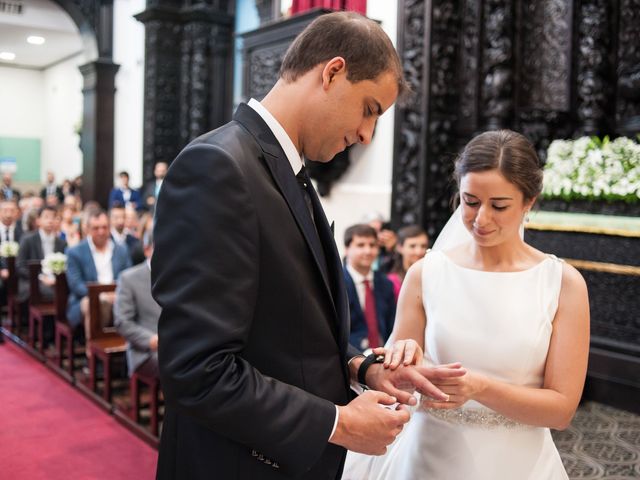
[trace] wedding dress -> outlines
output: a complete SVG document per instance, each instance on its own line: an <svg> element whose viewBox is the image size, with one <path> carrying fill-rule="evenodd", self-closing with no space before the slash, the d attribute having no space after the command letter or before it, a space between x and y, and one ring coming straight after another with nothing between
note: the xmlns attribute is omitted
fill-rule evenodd
<svg viewBox="0 0 640 480"><path fill-rule="evenodd" d="M425 362L435 364L459 362L466 368L515 385L541 388L552 329L552 323L557 309L562 275L562 262L552 255L533 267L520 272L489 272L471 269L458 265L443 251L431 251L424 257L422 284L424 307L427 314L427 325L425 335ZM548 428L541 428L517 423L472 400L455 410L431 410L418 406L412 414L412 418L384 456L373 457L348 452L343 480L564 480L568 478Z"/></svg>

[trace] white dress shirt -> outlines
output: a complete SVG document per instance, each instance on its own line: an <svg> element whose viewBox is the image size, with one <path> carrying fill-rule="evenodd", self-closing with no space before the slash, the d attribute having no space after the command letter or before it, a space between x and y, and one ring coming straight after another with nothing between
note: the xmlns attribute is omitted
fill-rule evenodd
<svg viewBox="0 0 640 480"><path fill-rule="evenodd" d="M3 243L8 241L12 242L16 240L14 240L15 223L9 226L4 225L6 224L0 223L0 242ZM8 232L8 237L7 235Z"/></svg>
<svg viewBox="0 0 640 480"><path fill-rule="evenodd" d="M282 126L264 106L259 102L252 98L247 104L258 113L265 122L276 138L278 142L283 149L295 175L299 173L304 163L293 142Z"/></svg>
<svg viewBox="0 0 640 480"><path fill-rule="evenodd" d="M293 171L294 175L298 174L304 164L303 160L292 141L282 126L264 106L253 98L248 102L248 106L252 108L265 122L284 151ZM333 436L337 427L339 415L338 407L336 404L336 415L333 428L329 437L329 441Z"/></svg>
<svg viewBox="0 0 640 480"><path fill-rule="evenodd" d="M114 280L112 262L113 248L113 242L109 239L105 249L103 252L99 252L96 248L90 236L87 237L89 246L90 247L97 274L97 281L101 284L108 284L113 283Z"/></svg>
<svg viewBox="0 0 640 480"><path fill-rule="evenodd" d="M352 278L354 282L359 302L363 312L365 308L366 292L365 284L364 283L366 279L369 283L371 289L373 289L373 285L374 273L371 269L368 274L364 276L353 268L348 262L346 268Z"/></svg>
<svg viewBox="0 0 640 480"><path fill-rule="evenodd" d="M44 258L45 258L49 255L54 253L55 247L55 236L53 233L48 235L41 229L39 229L39 234L41 241Z"/></svg>
<svg viewBox="0 0 640 480"><path fill-rule="evenodd" d="M118 233L116 229L112 227L111 232L111 234L113 238L118 244L126 246L126 239L127 235L126 231L122 230L124 231L122 233Z"/></svg>

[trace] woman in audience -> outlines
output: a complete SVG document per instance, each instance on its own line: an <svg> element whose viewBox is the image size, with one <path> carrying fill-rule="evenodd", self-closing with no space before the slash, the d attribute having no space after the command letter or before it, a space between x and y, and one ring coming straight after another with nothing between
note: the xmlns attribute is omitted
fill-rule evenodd
<svg viewBox="0 0 640 480"><path fill-rule="evenodd" d="M398 242L396 246L396 253L394 263L388 276L389 280L393 283L396 302L397 302L401 285L409 268L424 256L427 250L428 244L428 236L424 229L417 225L411 225L402 228L398 232Z"/></svg>
<svg viewBox="0 0 640 480"><path fill-rule="evenodd" d="M60 231L60 236L67 242L68 246L74 246L81 240L80 227L80 216L73 206L70 205L66 204L62 208L61 214Z"/></svg>

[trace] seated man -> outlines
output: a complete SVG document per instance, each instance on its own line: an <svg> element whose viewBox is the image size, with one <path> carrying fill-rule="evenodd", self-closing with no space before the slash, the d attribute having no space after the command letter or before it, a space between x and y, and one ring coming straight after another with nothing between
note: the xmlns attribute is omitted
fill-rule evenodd
<svg viewBox="0 0 640 480"><path fill-rule="evenodd" d="M136 371L146 375L159 376L157 351L158 345L158 336L157 331L161 308L155 301L151 294L151 278L149 260L153 251L153 239L151 233L145 236L144 245L144 253L147 261L123 271L118 282L114 307L114 322L118 331L127 341L127 363L130 377Z"/></svg>
<svg viewBox="0 0 640 480"><path fill-rule="evenodd" d="M126 222L125 208L120 205L114 205L109 212L109 217L111 229L111 239L118 244L126 247L132 260L132 264L135 265L144 262L145 259L142 246L140 240L126 230L125 226Z"/></svg>
<svg viewBox="0 0 640 480"><path fill-rule="evenodd" d="M346 260L344 270L344 274L350 310L351 323L350 344L362 351L384 345L392 330L394 322L396 308L393 285L384 273L378 271L374 272L372 266L379 253L377 231L367 224L358 224L346 229L344 239Z"/></svg>
<svg viewBox="0 0 640 480"><path fill-rule="evenodd" d="M126 247L119 245L111 240L110 235L109 219L104 211L95 209L87 211L87 238L74 247L67 249L67 268L66 275L69 288L69 294L67 316L69 323L74 327L80 325L84 319L86 340L89 340L89 307L87 282L98 282L102 284L114 283L122 271L131 266L131 261ZM100 296L108 308L113 304L115 294Z"/></svg>
<svg viewBox="0 0 640 480"><path fill-rule="evenodd" d="M66 247L66 242L56 235L55 226L57 212L55 208L46 205L39 210L37 219L38 227L36 231L27 233L22 237L16 263L19 277L17 301L23 302L28 299L30 292L28 262L32 260L42 260L48 255L54 253L63 253ZM41 276L40 283L40 292L43 298L47 300L53 300L53 286L56 280L45 276Z"/></svg>
<svg viewBox="0 0 640 480"><path fill-rule="evenodd" d="M0 243L11 242L19 243L23 232L21 224L18 220L21 217L16 198L12 199L5 199L0 196ZM9 271L7 262L5 258L1 256L0 261L0 300L1 304L6 304L7 286L6 284L9 277Z"/></svg>

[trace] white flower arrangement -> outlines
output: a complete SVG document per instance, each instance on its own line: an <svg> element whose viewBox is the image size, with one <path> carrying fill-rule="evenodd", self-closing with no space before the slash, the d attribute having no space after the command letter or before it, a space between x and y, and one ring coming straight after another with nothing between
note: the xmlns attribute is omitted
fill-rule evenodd
<svg viewBox="0 0 640 480"><path fill-rule="evenodd" d="M19 243L12 241L8 241L0 243L0 256L5 257L16 257L18 253L19 249Z"/></svg>
<svg viewBox="0 0 640 480"><path fill-rule="evenodd" d="M66 271L67 258L65 254L61 253L53 253L48 255L43 259L41 263L42 269L42 273L49 276L60 274Z"/></svg>
<svg viewBox="0 0 640 480"><path fill-rule="evenodd" d="M575 200L591 200L622 201L633 203L640 201L640 144L626 137L620 137L612 141L606 136L602 141L596 137L582 137L575 140L554 140L549 147L544 174L544 186L542 194L543 198L560 198L568 201Z"/></svg>

